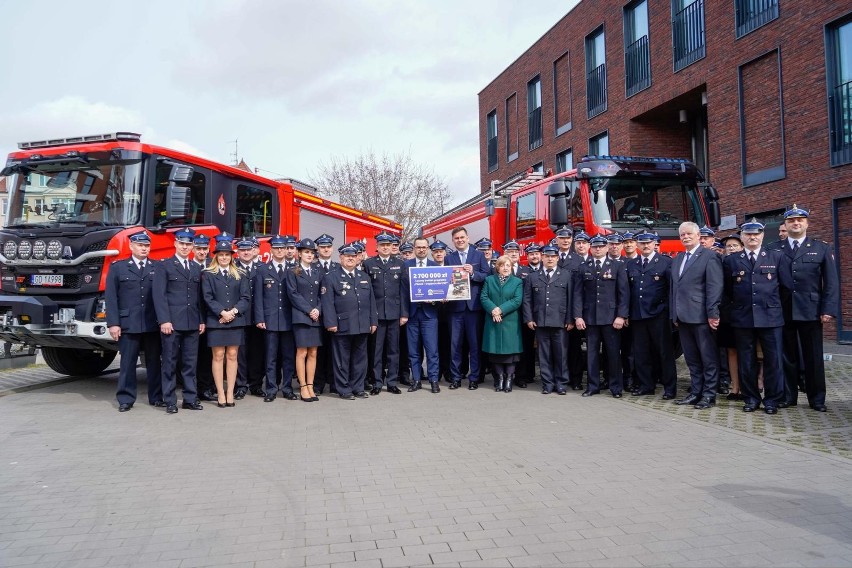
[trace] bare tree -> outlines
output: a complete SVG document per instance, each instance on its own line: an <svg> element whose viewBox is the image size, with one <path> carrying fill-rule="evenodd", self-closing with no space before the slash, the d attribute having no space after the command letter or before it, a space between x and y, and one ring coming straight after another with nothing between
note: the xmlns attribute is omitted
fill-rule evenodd
<svg viewBox="0 0 852 568"><path fill-rule="evenodd" d="M311 178L311 184L318 188L320 196L335 198L344 205L375 214L390 217L403 226L403 240L411 240L423 225L446 210L450 195L445 181L423 165L415 163L409 152L391 155L386 153L378 156L371 150L355 158L333 157L327 162L321 162L318 166L318 173Z"/></svg>

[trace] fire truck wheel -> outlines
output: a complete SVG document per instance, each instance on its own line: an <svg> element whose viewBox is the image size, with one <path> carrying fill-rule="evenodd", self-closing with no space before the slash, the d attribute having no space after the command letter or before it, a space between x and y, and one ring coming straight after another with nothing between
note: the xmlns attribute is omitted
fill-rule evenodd
<svg viewBox="0 0 852 568"><path fill-rule="evenodd" d="M48 366L58 373L71 376L97 375L109 366L116 357L117 352L110 351L101 353L67 348L43 347L42 354Z"/></svg>

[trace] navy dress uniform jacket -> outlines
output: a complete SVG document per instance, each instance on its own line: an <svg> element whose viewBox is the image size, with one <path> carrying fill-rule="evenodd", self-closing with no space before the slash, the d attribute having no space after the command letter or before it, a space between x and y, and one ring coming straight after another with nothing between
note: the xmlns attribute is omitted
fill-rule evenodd
<svg viewBox="0 0 852 568"><path fill-rule="evenodd" d="M274 263L270 262L257 266L252 279L252 307L254 323L265 323L267 331L292 331L292 308L287 291L287 274L291 270L283 269L280 276Z"/></svg>
<svg viewBox="0 0 852 568"><path fill-rule="evenodd" d="M611 325L616 317L629 318L629 288L625 263L619 260L603 259L600 271L596 272L594 259L590 258L586 263L578 268L574 278L573 319L582 317L587 325Z"/></svg>
<svg viewBox="0 0 852 568"><path fill-rule="evenodd" d="M778 249L783 253L782 272L785 276L782 282L785 286L781 290L785 318L789 321L816 321L823 315L838 316L840 299L839 294L839 282L835 259L830 246L825 242L806 237L794 256L788 240L781 241Z"/></svg>
<svg viewBox="0 0 852 568"><path fill-rule="evenodd" d="M320 291L321 281L324 275L323 268L319 265L313 265L310 276L304 271L293 269L287 272L287 294L291 307L292 323L311 326L322 326L322 318L316 321L310 318L309 313L314 309L320 309Z"/></svg>
<svg viewBox="0 0 852 568"><path fill-rule="evenodd" d="M353 278L349 277L341 267L337 267L324 276L322 282L320 303L324 328L337 327L337 335L348 335L369 334L372 326L378 326L378 317L376 312L372 286L368 275L362 271L355 269Z"/></svg>
<svg viewBox="0 0 852 568"><path fill-rule="evenodd" d="M643 270L642 263L644 259L641 255L637 258L627 261L627 272L630 289L630 318L637 320L647 319L659 316L663 313L668 313L672 259L667 256L655 253Z"/></svg>
<svg viewBox="0 0 852 568"><path fill-rule="evenodd" d="M107 327L119 326L124 333L141 333L159 331L152 291L156 272L156 263L147 258L144 273L140 271L132 256L130 259L115 261L111 265L108 273L105 294Z"/></svg>
<svg viewBox="0 0 852 568"><path fill-rule="evenodd" d="M572 307L573 285L570 271L557 268L548 282L544 268L541 272L531 272L524 280L524 295L522 307L523 325L534 321L537 327L556 327L563 328L568 324L573 324Z"/></svg>
<svg viewBox="0 0 852 568"><path fill-rule="evenodd" d="M157 265L153 288L153 297L157 320L161 323L171 323L173 328L178 331L198 331L200 324L204 323L202 310L201 289L201 268L199 264L190 260L188 261L189 271L185 269L179 259L175 256L163 260Z"/></svg>
<svg viewBox="0 0 852 568"><path fill-rule="evenodd" d="M206 326L210 328L230 328L243 327L249 325L250 316L249 312L251 304L251 287L249 278L245 273L241 273L241 277L238 281L230 276L223 276L218 268L216 272L204 271L202 275L202 292L206 308ZM219 324L220 312L237 307L238 314L229 324Z"/></svg>
<svg viewBox="0 0 852 568"><path fill-rule="evenodd" d="M747 328L758 328L781 327L784 322L780 293L782 278L780 269L783 253L779 251L761 249L753 267L746 251L726 256L723 262L724 284L724 294L730 301L730 307L726 311L727 321L732 327Z"/></svg>
<svg viewBox="0 0 852 568"><path fill-rule="evenodd" d="M379 320L397 320L402 317L408 317L406 306L402 299L403 295L403 273L405 269L403 261L395 257L390 257L385 264L380 257L373 257L364 261L363 268L371 280L376 309Z"/></svg>

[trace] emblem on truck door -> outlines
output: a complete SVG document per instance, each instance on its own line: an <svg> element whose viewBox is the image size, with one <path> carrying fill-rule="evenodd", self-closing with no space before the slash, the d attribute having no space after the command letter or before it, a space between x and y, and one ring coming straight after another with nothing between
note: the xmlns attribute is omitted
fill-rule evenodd
<svg viewBox="0 0 852 568"><path fill-rule="evenodd" d="M220 215L224 216L226 209L225 202L223 194L220 194L219 198L218 199L217 206L219 215Z"/></svg>

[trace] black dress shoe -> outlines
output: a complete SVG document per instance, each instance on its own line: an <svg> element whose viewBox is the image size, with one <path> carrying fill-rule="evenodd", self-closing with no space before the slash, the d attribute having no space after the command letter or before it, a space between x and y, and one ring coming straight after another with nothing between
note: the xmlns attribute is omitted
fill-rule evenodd
<svg viewBox="0 0 852 568"><path fill-rule="evenodd" d="M730 393L726 395L726 400L733 401L737 401L742 399L742 395L738 393Z"/></svg>
<svg viewBox="0 0 852 568"><path fill-rule="evenodd" d="M639 396L654 395L656 391L653 391L637 389L638 390L634 390L631 394L633 396Z"/></svg>
<svg viewBox="0 0 852 568"><path fill-rule="evenodd" d="M577 384L579 385L573 385L571 388L576 391L584 389L583 388L581 384Z"/></svg>
<svg viewBox="0 0 852 568"><path fill-rule="evenodd" d="M120 412L126 412L132 409L133 405L132 403L123 403L119 405L118 410Z"/></svg>
<svg viewBox="0 0 852 568"><path fill-rule="evenodd" d="M558 395L567 395L567 391L563 389L559 389L556 391Z"/></svg>
<svg viewBox="0 0 852 568"><path fill-rule="evenodd" d="M182 404L182 408L184 409L191 410L203 410L203 407L199 401L191 402L187 402L185 399Z"/></svg>
<svg viewBox="0 0 852 568"><path fill-rule="evenodd" d="M273 402L276 398L276 396L274 395L266 395L268 396L264 396L264 402Z"/></svg>
<svg viewBox="0 0 852 568"><path fill-rule="evenodd" d="M236 400L241 400L245 398L246 394L247 391L243 389L238 389L234 394L235 401Z"/></svg>
<svg viewBox="0 0 852 568"><path fill-rule="evenodd" d="M199 399L203 401L214 402L218 400L216 393L212 391L206 390L199 395Z"/></svg>
<svg viewBox="0 0 852 568"><path fill-rule="evenodd" d="M772 415L777 414L777 408L773 407L765 407L764 410L766 414Z"/></svg>
<svg viewBox="0 0 852 568"><path fill-rule="evenodd" d="M393 394L401 394L401 390L396 386L395 385L393 386L389 386L387 387L387 391Z"/></svg>
<svg viewBox="0 0 852 568"><path fill-rule="evenodd" d="M782 401L782 402L777 403L777 408L782 409L784 409L788 407L789 406L787 402L786 401Z"/></svg>
<svg viewBox="0 0 852 568"><path fill-rule="evenodd" d="M414 392L420 389L421 387L420 383L418 381L407 389L407 392Z"/></svg>
<svg viewBox="0 0 852 568"><path fill-rule="evenodd" d="M231 402L229 403L225 403L225 406L228 407L235 407L235 402Z"/></svg>
<svg viewBox="0 0 852 568"><path fill-rule="evenodd" d="M471 381L468 387L468 390L477 390L478 388L478 383L475 381Z"/></svg>
<svg viewBox="0 0 852 568"><path fill-rule="evenodd" d="M382 389L379 387L375 387L371 389L369 394L373 396L376 396L380 394Z"/></svg>
<svg viewBox="0 0 852 568"><path fill-rule="evenodd" d="M440 393L440 389L441 391L439 384L436 382L432 383L431 384L431 392L434 393Z"/></svg>
<svg viewBox="0 0 852 568"><path fill-rule="evenodd" d="M355 395L350 393L351 394L343 394L339 395L340 398L344 400L353 400L355 399Z"/></svg>
<svg viewBox="0 0 852 568"><path fill-rule="evenodd" d="M152 406L157 407L163 407L167 406L165 402L163 400L159 400L154 402L148 403Z"/></svg>
<svg viewBox="0 0 852 568"><path fill-rule="evenodd" d="M178 408L176 404L168 404L166 408L166 412L169 414L173 414L178 413Z"/></svg>
<svg viewBox="0 0 852 568"><path fill-rule="evenodd" d="M226 408L226 403L220 402L217 401L217 406L220 408Z"/></svg>
<svg viewBox="0 0 852 568"><path fill-rule="evenodd" d="M622 398L622 393L612 393L612 397L615 398L619 399Z"/></svg>
<svg viewBox="0 0 852 568"><path fill-rule="evenodd" d="M662 399L665 400L672 400L676 398L676 395L674 394L668 394L664 393L662 396Z"/></svg>
<svg viewBox="0 0 852 568"><path fill-rule="evenodd" d="M812 409L818 412L827 412L827 407L823 404L815 404L810 406Z"/></svg>
<svg viewBox="0 0 852 568"><path fill-rule="evenodd" d="M250 389L250 393L254 396L261 397L266 397L266 396L265 392L261 389L257 388L253 389Z"/></svg>
<svg viewBox="0 0 852 568"><path fill-rule="evenodd" d="M552 390L542 389L541 394L546 395L548 395L552 393Z"/></svg>
<svg viewBox="0 0 852 568"><path fill-rule="evenodd" d="M400 378L399 383L400 384L404 386L412 386L412 381L406 378Z"/></svg>
<svg viewBox="0 0 852 568"><path fill-rule="evenodd" d="M721 385L718 390L718 394L725 395L729 394L730 390L728 386L724 385Z"/></svg>
<svg viewBox="0 0 852 568"><path fill-rule="evenodd" d="M693 405L699 402L699 396L692 394L688 395L674 404L681 405Z"/></svg>
<svg viewBox="0 0 852 568"><path fill-rule="evenodd" d="M715 405L715 399L704 397L699 402L694 405L694 408L700 410L707 409Z"/></svg>
<svg viewBox="0 0 852 568"><path fill-rule="evenodd" d="M754 405L748 404L743 407L743 412L749 413L753 413L758 408Z"/></svg>
<svg viewBox="0 0 852 568"><path fill-rule="evenodd" d="M460 383L461 382L452 381L449 386L448 388L451 390L453 390L457 389L461 386Z"/></svg>
<svg viewBox="0 0 852 568"><path fill-rule="evenodd" d="M290 393L283 393L282 396L285 400L299 400L299 396L297 395L293 392L288 392Z"/></svg>
<svg viewBox="0 0 852 568"><path fill-rule="evenodd" d="M591 391L587 390L582 393L582 397L588 397L593 396L600 393L598 392L600 391Z"/></svg>
<svg viewBox="0 0 852 568"><path fill-rule="evenodd" d="M367 398L370 396L364 391L360 391L353 394L357 398Z"/></svg>

